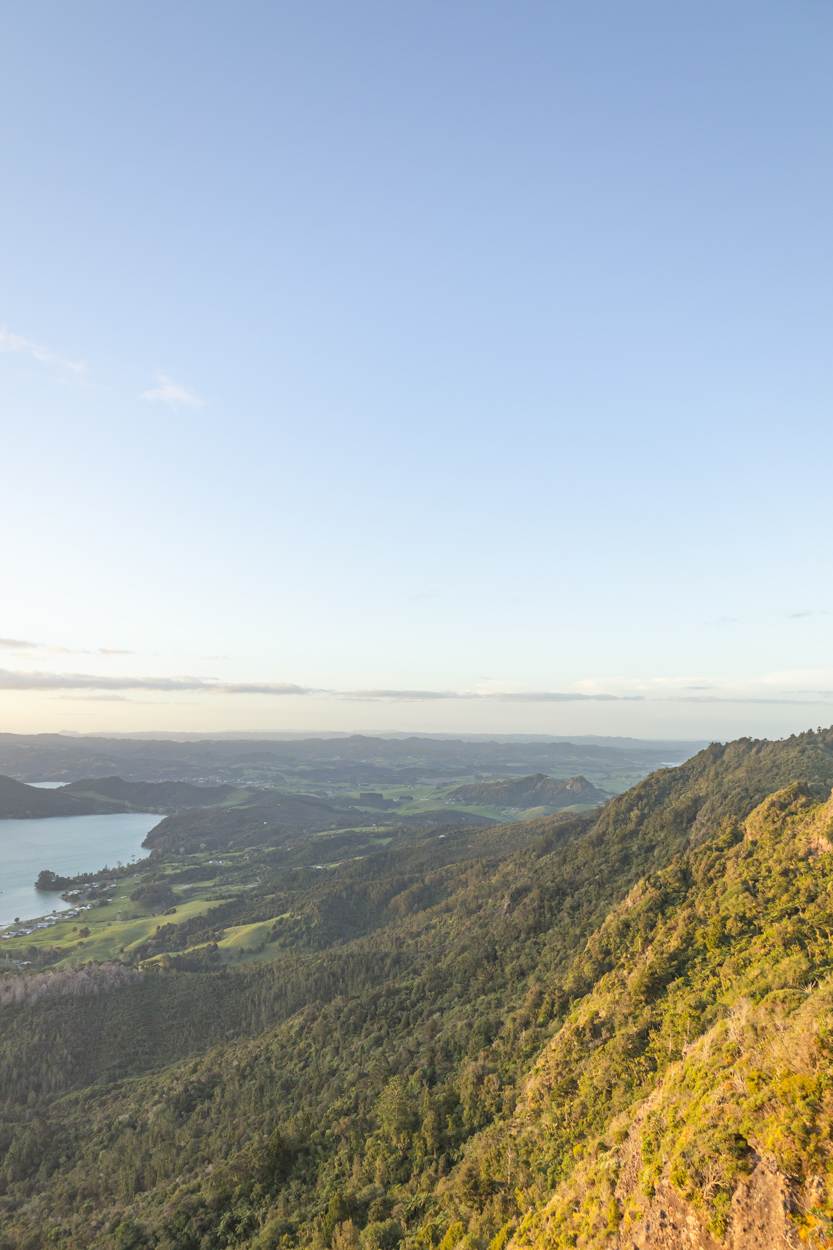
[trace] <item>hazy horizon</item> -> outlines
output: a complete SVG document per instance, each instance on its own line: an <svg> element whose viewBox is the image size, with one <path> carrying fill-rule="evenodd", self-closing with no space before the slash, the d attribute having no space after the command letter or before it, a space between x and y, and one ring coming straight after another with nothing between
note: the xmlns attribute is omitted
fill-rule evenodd
<svg viewBox="0 0 833 1250"><path fill-rule="evenodd" d="M308 715L302 700L284 699L280 702L297 703L280 723L267 714L260 722L227 716L224 725L210 719L199 725L177 699L167 698L159 702L168 723L163 725L143 703L130 700L116 703L123 716L103 715L98 709L85 717L76 706L62 715L36 703L32 709L23 708L19 723L4 717L3 732L24 734L61 733L101 736L164 736L223 737L318 736L360 734L380 736L432 735L445 736L525 736L576 739L584 737L638 738L643 740L726 741L736 737L781 738L826 724L798 710L773 707L762 726L760 712L753 722L743 704L719 706L713 716L705 717L701 708L675 705L675 700L647 702L647 706L595 705L573 717L549 703L526 704L527 716L518 717L517 705L499 703L496 716L476 708L466 716L450 716L445 723L418 701L412 719L404 718L400 699L375 705L362 723L332 700L330 724Z"/></svg>
<svg viewBox="0 0 833 1250"><path fill-rule="evenodd" d="M443 731L350 730L262 731L207 730L203 731L174 730L122 731L101 729L93 733L71 730L58 731L60 736L75 737L111 737L145 739L209 740L242 739L285 741L299 739L322 739L352 737L366 737L396 739L418 737L438 739L458 738L473 739L525 739L556 742L585 741L621 743L628 742L665 742L700 743L703 739L634 738L628 735L580 734L571 735L511 733L507 734L461 731L457 734ZM28 734L15 735L25 737L43 736L36 733Z"/></svg>

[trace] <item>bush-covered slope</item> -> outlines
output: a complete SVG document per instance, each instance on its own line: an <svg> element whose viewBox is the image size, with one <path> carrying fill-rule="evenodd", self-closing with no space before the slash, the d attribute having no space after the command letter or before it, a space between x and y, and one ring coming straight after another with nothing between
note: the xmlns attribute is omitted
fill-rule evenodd
<svg viewBox="0 0 833 1250"><path fill-rule="evenodd" d="M500 1250L505 1246L643 1246L652 1250L721 1245L757 1207L736 1195L763 1193L788 1238L803 1232L825 1245L830 1094L826 1025L833 907L827 807L817 805L833 783L833 735L828 731L774 743L743 742L709 749L679 768L660 772L593 815L500 827L401 847L334 868L326 880L285 879L298 922L272 962L210 972L155 969L74 988L70 975L0 1008L0 1246L188 1250L307 1248L314 1250ZM678 1217L701 1241L673 1240ZM794 781L801 783L749 815L767 796Z"/></svg>
<svg viewBox="0 0 833 1250"><path fill-rule="evenodd" d="M514 1246L610 1246L655 1244L664 1209L666 1225L696 1222L701 1244L743 1244L743 1221L760 1220L761 1212L749 1211L755 1185L769 1190L770 1209L755 1231L760 1246L805 1243L828 1246L833 1224L833 804L806 785L791 785L764 801L744 822L728 820L718 834L637 885L590 940L575 973L593 988L578 1000L536 1064L513 1118L498 1135L512 1138L523 1161L526 1212L519 1220Z"/></svg>

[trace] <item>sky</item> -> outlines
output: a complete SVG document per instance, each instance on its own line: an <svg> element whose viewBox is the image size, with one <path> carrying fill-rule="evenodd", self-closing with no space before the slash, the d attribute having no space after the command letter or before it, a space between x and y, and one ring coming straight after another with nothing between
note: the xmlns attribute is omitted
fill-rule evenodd
<svg viewBox="0 0 833 1250"><path fill-rule="evenodd" d="M0 659L0 729L11 731L411 730L701 737L780 735L833 720L830 488L833 441L833 125L833 8L822 0L629 0L408 3L52 3L6 6L0 43L0 523L3 539Z"/></svg>

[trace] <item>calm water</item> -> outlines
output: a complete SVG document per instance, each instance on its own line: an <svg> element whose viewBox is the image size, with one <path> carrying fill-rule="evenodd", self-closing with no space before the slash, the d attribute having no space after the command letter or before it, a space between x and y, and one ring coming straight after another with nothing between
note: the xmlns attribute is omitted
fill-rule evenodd
<svg viewBox="0 0 833 1250"><path fill-rule="evenodd" d="M24 920L69 907L57 893L40 893L34 889L34 882L41 869L46 868L65 874L91 871L148 854L141 846L143 838L162 818L158 813L123 813L35 819L0 819L0 926L11 923L17 916Z"/></svg>

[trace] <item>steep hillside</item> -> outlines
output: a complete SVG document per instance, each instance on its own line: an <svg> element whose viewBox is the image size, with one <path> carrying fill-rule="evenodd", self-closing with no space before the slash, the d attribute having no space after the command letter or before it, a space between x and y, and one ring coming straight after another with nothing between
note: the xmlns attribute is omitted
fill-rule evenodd
<svg viewBox="0 0 833 1250"><path fill-rule="evenodd" d="M828 1244L833 1224L833 865L833 799L819 802L816 788L792 784L764 801L743 821L727 821L720 833L637 885L589 942L574 973L592 988L577 1001L535 1065L512 1120L496 1132L500 1140L511 1137L523 1166L526 1196L512 1246L637 1246L757 1247Z"/></svg>
<svg viewBox="0 0 833 1250"><path fill-rule="evenodd" d="M557 780L542 773L537 773L530 776L464 784L457 787L448 792L448 797L461 803L491 805L498 807L519 808L545 807L560 808L575 805L599 805L611 796L592 784L582 775L563 780Z"/></svg>
<svg viewBox="0 0 833 1250"><path fill-rule="evenodd" d="M833 732L773 743L747 741L708 749L680 768L661 771L596 813L441 835L426 833L348 858L319 871L264 859L250 887L198 921L194 962L160 958L165 937L123 954L131 969L68 969L7 978L0 999L0 1247L33 1250L45 1243L66 1250L480 1250L617 1247L650 1250L747 1250L757 1247L831 1244L832 1017L833 811ZM196 958L255 930L270 939L249 962L209 964Z"/></svg>

